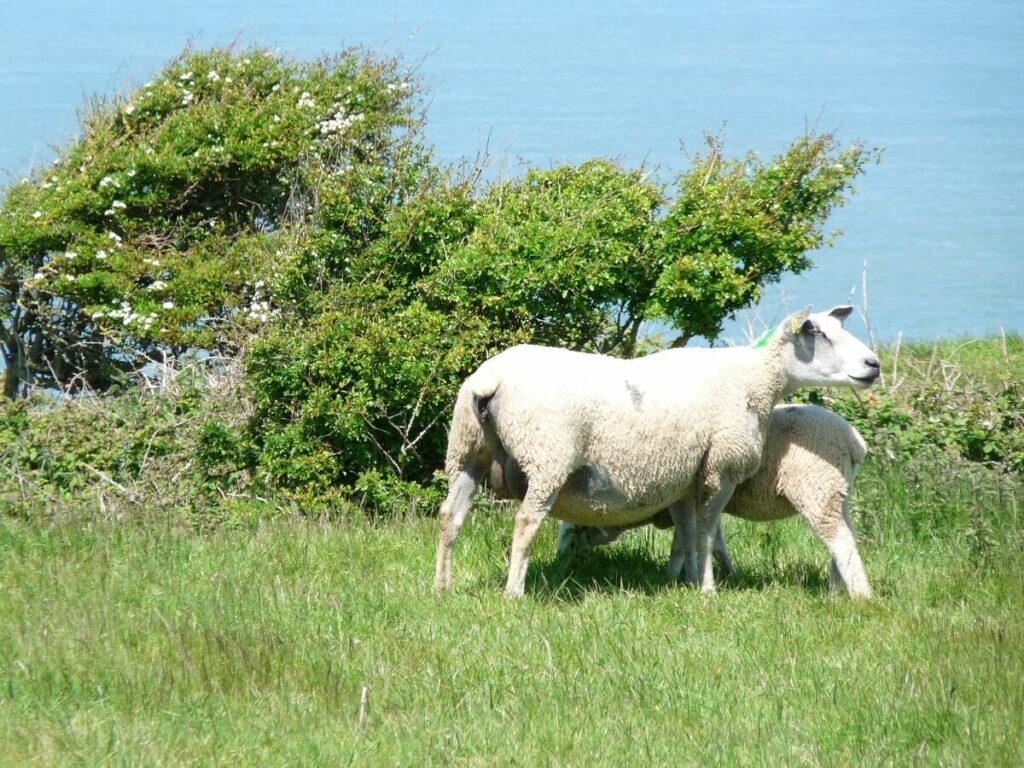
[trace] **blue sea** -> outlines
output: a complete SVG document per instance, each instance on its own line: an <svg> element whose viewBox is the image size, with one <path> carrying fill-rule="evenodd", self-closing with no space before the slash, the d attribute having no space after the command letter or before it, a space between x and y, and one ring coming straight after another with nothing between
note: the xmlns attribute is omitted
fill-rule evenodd
<svg viewBox="0 0 1024 768"><path fill-rule="evenodd" d="M964 2L905 0L730 2L661 0L639 4L573 0L566 2L353 2L297 0L287 4L257 0L152 2L108 0L19 3L4 0L0 16L0 163L5 187L54 157L53 149L76 136L76 111L90 95L122 92L145 81L186 46L260 45L303 59L355 45L401 57L431 89L427 133L444 159L492 155L491 175L519 173L524 163L545 166L603 156L650 168L666 184L687 166L687 153L699 149L704 131L723 133L728 153L775 155L808 128L886 148L881 165L869 167L854 196L829 224L844 232L833 248L817 252L815 269L769 290L760 306L729 325L726 333L741 341L747 326L777 320L789 309L852 302L865 313L878 340L1024 331L1024 1L1018 0Z"/></svg>

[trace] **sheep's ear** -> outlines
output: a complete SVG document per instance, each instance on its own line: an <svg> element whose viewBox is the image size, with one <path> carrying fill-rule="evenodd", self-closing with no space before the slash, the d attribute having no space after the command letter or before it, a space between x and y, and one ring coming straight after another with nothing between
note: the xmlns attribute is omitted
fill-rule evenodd
<svg viewBox="0 0 1024 768"><path fill-rule="evenodd" d="M807 322L814 322L809 320L810 306L791 315L784 323L785 328L789 331L791 335L796 336L803 331Z"/></svg>
<svg viewBox="0 0 1024 768"><path fill-rule="evenodd" d="M842 323L848 318L853 311L853 307L849 305L841 305L833 308L827 314L837 319Z"/></svg>
<svg viewBox="0 0 1024 768"><path fill-rule="evenodd" d="M820 332L820 328L817 322L812 317L807 317L802 324L800 328L800 332L812 335Z"/></svg>

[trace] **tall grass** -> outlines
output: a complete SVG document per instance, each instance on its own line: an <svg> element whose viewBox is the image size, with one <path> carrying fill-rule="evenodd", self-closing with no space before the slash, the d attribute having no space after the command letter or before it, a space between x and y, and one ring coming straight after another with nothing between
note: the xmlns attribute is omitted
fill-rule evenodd
<svg viewBox="0 0 1024 768"><path fill-rule="evenodd" d="M662 571L669 543L665 533L640 530L616 546L567 562L553 556L553 524L541 533L523 602L500 596L511 526L504 508L483 506L468 521L456 555L454 593L439 598L430 591L436 528L433 520L315 522L300 518L200 534L185 532L170 518L115 525L77 521L43 526L8 519L0 527L0 733L5 761L12 764L402 764L530 765L657 764L1020 764L1024 757L1024 655L1021 484L989 473L909 471L876 459L865 468L855 504L866 565L879 599L863 605L827 594L824 550L798 523L761 526L729 520L728 535L740 573L710 599L670 583Z"/></svg>

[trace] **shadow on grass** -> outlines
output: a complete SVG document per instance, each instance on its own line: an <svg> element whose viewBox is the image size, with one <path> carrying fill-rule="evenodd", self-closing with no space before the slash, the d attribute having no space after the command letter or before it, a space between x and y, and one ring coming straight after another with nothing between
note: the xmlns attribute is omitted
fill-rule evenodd
<svg viewBox="0 0 1024 768"><path fill-rule="evenodd" d="M664 559L655 557L641 549L599 548L583 554L538 557L531 560L526 581L526 593L542 600L577 603L592 595L612 593L654 595L667 590L697 590L669 577ZM815 564L798 562L772 565L766 563L751 569L737 568L735 573L727 575L716 566L715 575L717 588L721 591L741 590L764 591L770 587L799 588L813 595L827 596L829 592L827 572ZM503 589L507 575L507 570L496 570L486 581L486 588Z"/></svg>

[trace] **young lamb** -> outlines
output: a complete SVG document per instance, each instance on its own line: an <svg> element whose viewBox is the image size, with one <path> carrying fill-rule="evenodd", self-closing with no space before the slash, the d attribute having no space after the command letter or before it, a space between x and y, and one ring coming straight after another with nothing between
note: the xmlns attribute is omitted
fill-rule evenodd
<svg viewBox="0 0 1024 768"><path fill-rule="evenodd" d="M843 586L852 598L871 598L871 589L857 550L854 532L850 523L848 501L858 466L866 456L866 445L857 430L837 414L814 405L776 406L769 421L761 464L756 474L737 487L724 511L734 516L751 521L772 521L800 514L831 553L830 586L834 589ZM564 521L559 530L558 553L611 543L629 528L584 528ZM686 581L696 581L695 540L692 524L678 529L668 573L677 578L685 563ZM713 554L730 573L732 564L719 529ZM671 516L665 509L648 522L662 528L673 527Z"/></svg>
<svg viewBox="0 0 1024 768"><path fill-rule="evenodd" d="M494 461L501 467L515 495L524 498L515 520L506 593L516 597L523 595L530 546L546 515L582 525L627 526L646 520L668 506L678 527L684 523L689 510L696 510L699 529L698 561L704 591L715 591L710 556L720 514L736 486L755 472L760 462L766 425L777 401L801 386L869 387L880 374L876 355L841 326L853 308L839 306L826 313L796 312L760 342L750 347L722 349L673 349L630 360L530 345L515 346L486 361L463 383L455 405L446 460L450 489L441 509L435 585L440 591L450 588L452 551L473 496Z"/></svg>

